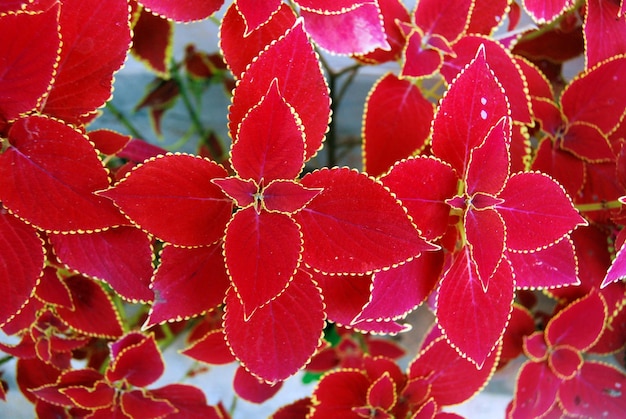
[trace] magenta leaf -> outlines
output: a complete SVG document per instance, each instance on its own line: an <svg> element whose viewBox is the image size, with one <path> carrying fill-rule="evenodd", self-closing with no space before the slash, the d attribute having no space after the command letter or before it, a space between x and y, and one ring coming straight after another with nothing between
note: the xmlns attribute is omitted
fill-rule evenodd
<svg viewBox="0 0 626 419"><path fill-rule="evenodd" d="M506 244L508 249L515 251L535 251L555 243L578 226L588 224L583 217L577 212L562 186L545 174L537 172L516 173L509 178L504 190L498 195L504 202L497 205L496 209L503 219L507 228Z"/></svg>
<svg viewBox="0 0 626 419"><path fill-rule="evenodd" d="M155 298L149 288L150 280L153 271L152 262L152 248L150 238L142 231L132 227L124 226L104 231L87 234L49 234L49 239L59 260L71 269L101 280L107 283L121 296L130 301L150 302Z"/></svg>
<svg viewBox="0 0 626 419"><path fill-rule="evenodd" d="M225 227L231 215L232 203L219 187L211 183L212 179L226 176L226 171L219 165L209 160L188 155L176 154L156 157L137 167L127 176L113 187L98 194L111 198L123 212L140 227L163 241L178 245L193 246L213 244L223 237Z"/></svg>
<svg viewBox="0 0 626 419"><path fill-rule="evenodd" d="M439 327L445 336L447 341L464 356L481 368L489 356L496 348L505 330L512 308L514 293L514 284L511 269L508 262L501 263L491 278L486 291L478 276L476 266L470 257L467 250L462 250L457 256L451 267L444 275L439 286L436 304L436 315ZM465 303L460 306L459 301Z"/></svg>
<svg viewBox="0 0 626 419"><path fill-rule="evenodd" d="M321 295L318 289L312 281L310 275L303 271L299 271L284 292L264 306L259 308L249 320L245 320L243 307L233 289L226 296L225 332L228 343L233 353L246 369L254 375L270 383L281 381L294 374L308 362L320 344L325 317Z"/></svg>
<svg viewBox="0 0 626 419"><path fill-rule="evenodd" d="M227 268L235 291L243 307L245 321L249 320L255 311L275 298L286 288L294 277L302 257L302 238L299 227L291 217L285 214L262 211L258 212L251 207L237 211L228 225L225 238L224 253Z"/></svg>
<svg viewBox="0 0 626 419"><path fill-rule="evenodd" d="M541 24L551 22L563 13L567 9L573 6L572 0L524 0L523 3L525 9L535 22Z"/></svg>
<svg viewBox="0 0 626 419"><path fill-rule="evenodd" d="M626 250L626 246L622 245L622 246L617 253L610 267L607 272L605 277L601 285L601 288L604 288L610 284L618 281L621 279L626 278Z"/></svg>
<svg viewBox="0 0 626 419"><path fill-rule="evenodd" d="M160 264L152 280L151 288L154 293L154 303L151 308L145 327L164 322L185 319L200 315L217 306L222 302L229 284L229 280L225 268L221 241L208 246L193 248L180 248L169 245L165 246L160 255Z"/></svg>
<svg viewBox="0 0 626 419"><path fill-rule="evenodd" d="M435 34L440 36L445 39L450 43L454 43L462 34L466 29L469 22L474 1L472 0L461 0L456 2L453 7L446 3L436 0L422 0L418 2L414 11L415 24L420 28L422 32L428 36Z"/></svg>
<svg viewBox="0 0 626 419"><path fill-rule="evenodd" d="M274 79L265 95L258 104L251 108L241 122L237 130L231 150L231 165L241 179L252 179L259 184L263 181L267 184L276 179L292 179L300 173L303 167L305 154L305 141L303 129L300 119L291 106L284 99L278 89L277 79Z"/></svg>
<svg viewBox="0 0 626 419"><path fill-rule="evenodd" d="M43 230L57 232L76 232L106 228L128 223L110 201L93 193L110 185L107 172L93 147L82 133L74 128L59 121L41 116L30 116L17 120L8 132L9 148L0 155L0 177L6 180L0 188L0 201L14 214Z"/></svg>
<svg viewBox="0 0 626 419"><path fill-rule="evenodd" d="M380 183L365 175L346 168L321 169L302 178L302 183L305 187L324 189L304 209L294 215L294 219L301 226L304 242L303 260L307 265L326 273L346 273L361 274L376 271L406 262L426 251L438 249L423 239L400 204Z"/></svg>
<svg viewBox="0 0 626 419"><path fill-rule="evenodd" d="M513 419L520 419L532 417L540 417L550 410L550 409L556 402L557 395L561 381L551 370L547 364L543 362L528 362L523 365L518 374L517 382L510 417Z"/></svg>
<svg viewBox="0 0 626 419"><path fill-rule="evenodd" d="M138 2L153 13L164 16L170 19L180 22L187 22L205 19L209 17L221 7L224 1L222 0L186 0L173 2L165 0L138 0Z"/></svg>
<svg viewBox="0 0 626 419"><path fill-rule="evenodd" d="M564 345L559 345L551 350L548 356L548 363L553 372L560 378L564 380L570 379L579 371L583 364L584 360L580 352L572 347Z"/></svg>

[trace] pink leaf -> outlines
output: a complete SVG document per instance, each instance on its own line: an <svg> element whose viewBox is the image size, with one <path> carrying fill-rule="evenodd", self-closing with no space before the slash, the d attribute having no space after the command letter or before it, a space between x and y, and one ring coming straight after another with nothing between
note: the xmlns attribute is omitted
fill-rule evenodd
<svg viewBox="0 0 626 419"><path fill-rule="evenodd" d="M304 187L324 189L303 210L295 214L294 218L301 227L304 240L304 248L303 259L306 264L327 273L348 273L361 274L383 269L405 262L428 250L436 250L435 246L422 239L403 208L389 192L378 182L353 170L336 168L320 170L307 175L301 180Z"/></svg>
<svg viewBox="0 0 626 419"><path fill-rule="evenodd" d="M138 2L152 12L161 15L178 22L185 22L201 20L209 17L221 7L224 1L222 0L180 0L173 2L166 0L138 0Z"/></svg>
<svg viewBox="0 0 626 419"><path fill-rule="evenodd" d="M163 241L178 245L194 246L211 244L223 238L225 226L231 215L232 202L223 194L220 188L212 183L212 179L226 176L226 171L220 166L209 160L187 155L178 154L157 157L136 168L125 178L112 188L99 193L112 199L123 212L138 225Z"/></svg>
<svg viewBox="0 0 626 419"><path fill-rule="evenodd" d="M147 302L154 300L153 293L148 289L153 270L152 263L152 248L150 239L145 233L135 228L125 226L91 234L59 235L51 234L49 238L55 253L62 262L72 269L106 282L119 294L127 300Z"/></svg>
<svg viewBox="0 0 626 419"><path fill-rule="evenodd" d="M301 15L304 19L306 30L317 44L322 48L334 54L366 54L378 48L389 50L390 46L387 42L378 4L373 2L356 3L351 8L331 13L323 11L305 8L301 8Z"/></svg>
<svg viewBox="0 0 626 419"><path fill-rule="evenodd" d="M270 19L279 9L281 5L281 0L273 0L260 2L248 0L236 0L234 3L237 9L243 18L245 22L246 29L244 35L245 36L258 29Z"/></svg>
<svg viewBox="0 0 626 419"><path fill-rule="evenodd" d="M448 342L471 361L481 368L490 354L494 351L504 332L511 312L514 294L514 284L511 270L508 263L501 263L489 282L488 287L485 291L483 285L478 277L475 264L471 261L467 250L462 250L457 256L451 267L444 275L439 286L436 304L436 315L439 327L445 335ZM462 306L458 301L463 301Z"/></svg>
<svg viewBox="0 0 626 419"><path fill-rule="evenodd" d="M429 129L434 112L434 105L423 97L421 92L414 84L407 80L398 78L390 73L380 78L369 93L365 109L363 133L364 140L363 155L364 167L367 172L375 177L383 174L398 160L409 157L412 153L421 148L430 134Z"/></svg>
<svg viewBox="0 0 626 419"><path fill-rule="evenodd" d="M626 277L626 246L622 245L615 257L601 285L601 288L604 288L610 284Z"/></svg>
<svg viewBox="0 0 626 419"><path fill-rule="evenodd" d="M0 155L0 178L10 180L4 182L0 188L0 201L16 215L43 230L58 232L73 232L105 228L128 223L111 202L94 194L97 190L106 188L110 185L107 172L93 147L81 132L70 126L56 120L40 116L31 116L15 121L8 133L10 145L7 150Z"/></svg>
<svg viewBox="0 0 626 419"><path fill-rule="evenodd" d="M224 253L227 268L236 293L243 307L245 321L249 320L255 311L275 298L286 288L294 277L301 260L302 248L302 238L299 227L290 216L281 213L257 212L252 206L237 212L228 225L225 238Z"/></svg>
<svg viewBox="0 0 626 419"><path fill-rule="evenodd" d="M415 23L427 37L433 34L439 35L445 39L450 43L453 43L460 37L467 27L469 20L472 15L471 11L473 4L473 0L464 0L456 1L453 7L445 2L434 0L422 0L417 3L414 13Z"/></svg>
<svg viewBox="0 0 626 419"><path fill-rule="evenodd" d="M165 246L160 256L161 263L154 276L151 286L154 293L154 303L151 308L145 327L167 321L190 318L204 313L218 305L222 302L229 284L222 254L222 244L219 242L206 247L188 248L178 248L170 245Z"/></svg>
<svg viewBox="0 0 626 419"><path fill-rule="evenodd" d="M503 191L499 196L504 202L497 205L496 209L503 219L507 228L506 244L508 249L534 251L557 242L577 226L587 224L577 211L561 186L547 175L535 172L513 174L509 179Z"/></svg>
<svg viewBox="0 0 626 419"><path fill-rule="evenodd" d="M233 353L246 369L254 375L270 383L281 381L294 374L308 362L320 344L324 322L323 302L318 289L311 280L310 275L299 270L295 277L284 292L266 305L258 309L249 320L245 322L243 307L233 289L227 294L226 300L225 331L229 345Z"/></svg>
<svg viewBox="0 0 626 419"><path fill-rule="evenodd" d="M550 22L554 20L559 16L567 9L573 6L572 0L524 0L523 3L525 9L535 22L541 24Z"/></svg>

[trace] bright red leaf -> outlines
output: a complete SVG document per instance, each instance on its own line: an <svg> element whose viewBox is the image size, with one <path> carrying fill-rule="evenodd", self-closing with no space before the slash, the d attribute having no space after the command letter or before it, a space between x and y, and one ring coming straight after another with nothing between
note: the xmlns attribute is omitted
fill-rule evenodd
<svg viewBox="0 0 626 419"><path fill-rule="evenodd" d="M233 388L238 396L247 401L254 403L262 403L273 397L282 387L282 381L272 385L264 382L251 374L244 368L240 366L236 371L233 381Z"/></svg>
<svg viewBox="0 0 626 419"><path fill-rule="evenodd" d="M151 12L179 22L187 22L206 19L219 9L223 5L224 0L179 0L175 2L164 0L138 0L138 2Z"/></svg>
<svg viewBox="0 0 626 419"><path fill-rule="evenodd" d="M273 0L261 2L248 0L236 0L234 4L237 10L244 19L246 28L243 36L247 36L264 24L278 11L282 3L280 0Z"/></svg>
<svg viewBox="0 0 626 419"><path fill-rule="evenodd" d="M564 11L573 6L573 0L524 0L523 5L528 14L533 18L536 23L542 24L551 22L561 15Z"/></svg>
<svg viewBox="0 0 626 419"><path fill-rule="evenodd" d="M112 382L123 380L129 384L136 387L144 387L150 385L162 375L165 369L165 365L153 334L147 336L137 332L131 332L112 344L111 349L111 363L107 369L106 374L106 379Z"/></svg>

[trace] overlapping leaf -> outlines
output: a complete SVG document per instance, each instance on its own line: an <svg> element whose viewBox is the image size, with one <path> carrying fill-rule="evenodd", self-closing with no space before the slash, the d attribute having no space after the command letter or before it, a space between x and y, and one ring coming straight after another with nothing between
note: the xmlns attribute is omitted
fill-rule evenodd
<svg viewBox="0 0 626 419"><path fill-rule="evenodd" d="M133 28L133 33L131 53L161 77L167 78L169 74L168 67L172 58L173 37L174 27L172 22L148 12L144 9L141 9L136 12L137 16Z"/></svg>
<svg viewBox="0 0 626 419"><path fill-rule="evenodd" d="M207 18L217 11L223 5L223 0L188 0L172 2L165 0L139 0L138 2L153 13L167 17L169 19L179 22L186 22L200 20Z"/></svg>
<svg viewBox="0 0 626 419"><path fill-rule="evenodd" d="M246 0L237 0L233 3L245 22L245 29L244 36L247 36L265 23L278 11L281 6L281 0L274 0L261 2Z"/></svg>
<svg viewBox="0 0 626 419"><path fill-rule="evenodd" d="M586 66L589 68L615 55L622 54L626 51L626 26L624 20L624 16L620 12L620 5L616 3L599 0L590 0L586 2L586 9L584 27Z"/></svg>
<svg viewBox="0 0 626 419"><path fill-rule="evenodd" d="M552 21L562 14L565 10L573 6L573 0L524 0L523 5L528 14L539 24L548 23Z"/></svg>

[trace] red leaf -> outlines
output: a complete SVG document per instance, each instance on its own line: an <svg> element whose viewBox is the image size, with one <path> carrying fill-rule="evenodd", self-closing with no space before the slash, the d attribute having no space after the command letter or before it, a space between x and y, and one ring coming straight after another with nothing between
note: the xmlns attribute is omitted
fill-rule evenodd
<svg viewBox="0 0 626 419"><path fill-rule="evenodd" d="M390 270L374 273L371 289L371 297L362 310L354 320L355 323L368 319L397 319L404 316L426 300L435 287L442 272L444 259L443 252L427 252L416 259ZM343 281L338 278L334 281Z"/></svg>
<svg viewBox="0 0 626 419"><path fill-rule="evenodd" d="M606 274L600 288L604 288L610 284L626 277L626 246L623 245L619 250Z"/></svg>
<svg viewBox="0 0 626 419"><path fill-rule="evenodd" d="M209 406L208 407L206 397L201 389L193 386L184 384L171 384L160 388L148 390L150 395L168 402L179 411L171 414L167 418L178 419L226 419L220 413L217 407Z"/></svg>
<svg viewBox="0 0 626 419"><path fill-rule="evenodd" d="M59 21L62 41L61 55L53 87L45 102L43 112L71 123L76 123L105 103L111 97L113 75L123 64L131 42L131 35L129 19L129 8L126 0L116 0L104 2L96 0L66 0L62 3ZM84 70L84 64L88 63L89 71Z"/></svg>
<svg viewBox="0 0 626 419"><path fill-rule="evenodd" d="M45 259L44 244L34 229L6 212L2 207L0 209L0 289L4 290L0 306L0 325L2 326L14 317L25 305L33 293L38 282L43 273Z"/></svg>
<svg viewBox="0 0 626 419"><path fill-rule="evenodd" d="M465 173L466 193L471 196L478 192L496 196L501 192L509 176L510 164L510 152L509 147L511 140L511 123L510 118L503 117L494 126L479 146L471 150L466 175Z"/></svg>
<svg viewBox="0 0 626 419"><path fill-rule="evenodd" d="M363 418L352 410L355 407L367 406L366 394L371 382L363 371L347 369L332 372L324 376L318 384L313 393L313 404L314 408L310 416L311 419L317 419L335 417L350 419Z"/></svg>
<svg viewBox="0 0 626 419"><path fill-rule="evenodd" d="M357 317L369 300L372 281L369 277L351 276L337 276L323 275L314 271L313 278L318 284L322 291L323 298L326 306L325 309L329 321L341 326L350 327L353 319Z"/></svg>
<svg viewBox="0 0 626 419"><path fill-rule="evenodd" d="M591 0L586 2L586 9L584 25L586 64L587 67L592 67L602 61L619 54L623 54L626 49L626 27L624 24L624 19L618 2L609 2L601 0Z"/></svg>
<svg viewBox="0 0 626 419"><path fill-rule="evenodd" d="M498 122L502 117L509 114L507 99L501 85L495 78L486 60L485 49L480 47L476 56L457 77L452 83L441 102L433 123L432 132L432 151L438 157L451 164L454 169L460 174L464 173L470 157L470 151L483 142L488 133Z"/></svg>
<svg viewBox="0 0 626 419"><path fill-rule="evenodd" d="M154 300L153 294L149 287L153 269L152 264L152 248L150 239L145 233L135 228L125 226L91 234L57 235L53 234L49 235L50 241L59 260L71 269L108 283L119 295L128 300L146 302Z"/></svg>
<svg viewBox="0 0 626 419"><path fill-rule="evenodd" d="M408 157L417 150L424 146L426 139L430 136L429 128L434 112L434 105L424 98L420 90L411 82L389 73L377 81L368 96L363 119L363 136L364 140L363 153L364 169L373 176L379 176L383 174L398 160Z"/></svg>
<svg viewBox="0 0 626 419"><path fill-rule="evenodd" d="M327 85L321 71L318 59L302 27L302 22L298 21L287 33L263 51L249 67L235 89L233 100L229 116L229 129L234 139L239 125L253 107L258 104L267 93L272 83L276 78L278 88L285 102L292 106L295 112L301 119L306 139L305 154L305 161L312 157L321 146L330 119L330 102Z"/></svg>
<svg viewBox="0 0 626 419"><path fill-rule="evenodd" d="M407 209L409 214L426 239L431 240L441 237L447 231L450 215L450 207L445 201L456 194L459 177L453 168L446 163L431 156L427 157L422 156L408 159L397 163L388 173L380 178L381 182L392 191Z"/></svg>
<svg viewBox="0 0 626 419"><path fill-rule="evenodd" d="M269 184L263 191L263 203L264 207L267 211L274 212L293 213L298 211L305 207L311 200L321 192L321 190L307 188L294 181L282 180L276 180Z"/></svg>
<svg viewBox="0 0 626 419"><path fill-rule="evenodd" d="M53 82L54 71L58 60L60 45L60 35L58 31L58 14L59 8L56 3L52 8L44 12L36 14L25 13L9 14L0 14L0 23L5 41L0 44L0 54L3 58L0 67L0 72L3 76L0 80L0 120L10 121L27 112L35 109Z"/></svg>
<svg viewBox="0 0 626 419"><path fill-rule="evenodd" d="M532 313L524 307L514 303L509 323L503 337L502 348L498 368L502 367L504 363L514 359L521 355L523 350L523 341L525 337L532 334L535 330L535 322Z"/></svg>
<svg viewBox="0 0 626 419"><path fill-rule="evenodd" d="M243 307L233 289L226 296L226 313L224 322L227 339L233 353L246 369L254 375L270 383L281 381L294 374L309 361L320 344L324 322L323 302L319 290L311 280L310 275L299 270L295 277L284 292L266 305L258 309L249 320L245 322Z"/></svg>
<svg viewBox="0 0 626 419"><path fill-rule="evenodd" d="M116 208L104 198L96 196L93 192L108 187L109 183L107 172L93 147L79 131L56 120L39 116L29 116L15 122L8 133L10 146L0 157L0 178L11 179L0 187L0 199L13 213L43 230L58 232L73 232L100 229L127 223Z"/></svg>
<svg viewBox="0 0 626 419"><path fill-rule="evenodd" d="M161 262L153 278L151 287L155 295L155 301L151 308L144 327L169 321L185 319L200 315L217 306L222 302L229 284L222 254L222 244L219 242L206 247L188 248L180 248L167 245L162 251L160 257Z"/></svg>
<svg viewBox="0 0 626 419"><path fill-rule="evenodd" d="M571 196L577 196L582 190L586 179L586 168L585 162L577 158L570 153L562 150L556 146L553 142L548 139L544 139L538 146L532 166L533 169L549 174L562 184L566 191Z"/></svg>
<svg viewBox="0 0 626 419"><path fill-rule="evenodd" d="M194 359L210 364L218 365L227 364L235 361L235 359L227 346L223 329L219 329L210 331L183 351L181 353Z"/></svg>
<svg viewBox="0 0 626 419"><path fill-rule="evenodd" d="M453 7L445 2L434 0L422 0L417 3L414 13L415 24L421 29L423 33L429 35L434 34L439 35L445 39L448 43L454 43L462 34L466 30L472 11L473 0L464 0L456 1Z"/></svg>
<svg viewBox="0 0 626 419"><path fill-rule="evenodd" d="M259 191L260 187L253 179L242 180L240 177L229 177L222 179L212 179L212 183L220 187L225 194L234 200L237 206L241 208L245 208L254 204L256 209L258 209L262 192Z"/></svg>
<svg viewBox="0 0 626 419"><path fill-rule="evenodd" d="M563 345L567 345L577 349L582 352L587 350L598 340L604 329L607 313L606 305L601 295L597 291L593 291L587 296L577 300L569 305L554 316L547 325L545 331L546 342L551 346Z"/></svg>
<svg viewBox="0 0 626 419"><path fill-rule="evenodd" d="M466 30L466 33L476 34L491 35L500 25L504 19L506 14L509 10L510 6L508 0L474 0L469 25Z"/></svg>
<svg viewBox="0 0 626 419"><path fill-rule="evenodd" d="M146 230L163 241L178 245L191 246L209 245L221 239L224 234L224 228L232 213L232 203L211 180L226 176L226 172L224 168L209 160L189 155L176 154L156 157L137 167L125 178L113 187L98 194L111 198L120 209L141 228Z"/></svg>
<svg viewBox="0 0 626 419"><path fill-rule="evenodd" d="M73 386L60 389L60 393L70 398L75 406L84 409L92 410L109 407L114 403L115 397L115 389L113 388L107 383L103 381L97 381L91 389L83 386Z"/></svg>
<svg viewBox="0 0 626 419"><path fill-rule="evenodd" d="M187 22L206 19L221 7L224 1L222 0L179 0L175 2L164 0L138 0L138 2L153 13L164 16L169 19L179 22Z"/></svg>
<svg viewBox="0 0 626 419"><path fill-rule="evenodd" d="M143 62L160 77L168 78L169 73L168 67L172 58L172 54L174 27L173 23L159 16L157 16L142 9L137 13L139 14L133 27L132 47L131 51L139 60Z"/></svg>
<svg viewBox="0 0 626 419"><path fill-rule="evenodd" d="M366 54L380 48L388 51L391 47L387 42L378 4L373 2L351 2L351 7L337 10L332 13L322 10L315 10L302 5L300 0L301 15L304 19L306 30L317 44L322 48L334 54Z"/></svg>
<svg viewBox="0 0 626 419"><path fill-rule="evenodd" d="M561 380L557 377L553 373L546 363L526 362L519 371L510 417L514 419L534 418L541 417L556 403L557 394Z"/></svg>
<svg viewBox="0 0 626 419"><path fill-rule="evenodd" d="M403 51L404 61L402 68L401 76L419 78L428 77L439 71L443 63L443 59L442 54L451 49L446 41L438 35L434 34L430 40L432 42L439 41L439 44L445 45L445 49L435 48L430 45L423 43L425 37L420 28L411 28L407 24L406 29L410 31L407 35L407 41Z"/></svg>
<svg viewBox="0 0 626 419"><path fill-rule="evenodd" d="M570 83L563 92L561 96L561 106L563 112L570 124L576 121L583 121L596 126L604 133L610 133L621 121L626 111L626 85L623 81L626 71L626 56L618 56L600 63L589 69Z"/></svg>
<svg viewBox="0 0 626 419"><path fill-rule="evenodd" d="M538 24L548 23L554 20L564 12L564 11L573 6L572 0L523 0L523 6L528 13Z"/></svg>
<svg viewBox="0 0 626 419"><path fill-rule="evenodd" d="M296 17L292 9L286 4L281 4L279 8L266 23L250 33L246 34L248 27L238 8L246 1L239 0L229 7L221 21L220 32L220 44L225 60L236 79L240 79L247 67L260 52L273 41L284 35L287 30L293 27ZM271 0L261 3L255 1L249 3L254 3L254 9L271 4Z"/></svg>
<svg viewBox="0 0 626 419"><path fill-rule="evenodd" d="M587 417L620 417L626 409L626 397L624 397L624 389L626 385L626 374L614 367L606 364L590 361L586 361L579 374L574 378L563 383L559 389L559 400L567 413L574 416Z"/></svg>
<svg viewBox="0 0 626 419"><path fill-rule="evenodd" d="M367 394L367 405L371 407L385 411L391 410L397 402L396 384L390 376L389 373L385 373L375 381L369 388Z"/></svg>
<svg viewBox="0 0 626 419"><path fill-rule="evenodd" d="M302 238L299 227L289 215L262 211L258 213L252 206L237 212L233 217L227 228L224 247L224 253L227 269L236 293L243 307L245 321L249 320L255 311L277 297L289 284L294 277L301 260L302 248Z"/></svg>
<svg viewBox="0 0 626 419"><path fill-rule="evenodd" d="M569 124L560 143L560 148L569 151L578 158L588 162L596 163L603 162L611 162L615 160L615 154L607 137L601 132L597 126L581 121L576 121Z"/></svg>
<svg viewBox="0 0 626 419"><path fill-rule="evenodd" d="M485 291L483 285L478 277L475 264L471 261L467 250L462 250L457 256L451 267L444 275L439 286L436 304L436 315L439 327L445 335L448 342L471 361L481 368L489 356L495 349L505 330L512 308L514 293L514 284L511 270L508 263L501 263L489 282L488 287ZM463 301L464 305L459 305L458 301Z"/></svg>
<svg viewBox="0 0 626 419"><path fill-rule="evenodd" d="M71 310L74 308L70 291L66 284L57 276L57 270L49 266L44 269L42 278L35 291L36 297L47 304L65 307Z"/></svg>
<svg viewBox="0 0 626 419"><path fill-rule="evenodd" d="M508 252L507 256L511 264L515 277L517 288L526 289L544 289L559 288L565 286L575 286L580 284L577 266L578 265L574 250L574 246L568 236L562 239L553 245L533 252Z"/></svg>
<svg viewBox="0 0 626 419"><path fill-rule="evenodd" d="M436 250L435 246L422 239L401 205L381 184L361 173L346 168L324 169L306 175L302 180L304 187L324 189L303 210L295 214L294 218L301 227L304 240L304 248L303 261L310 266L326 273L345 273L362 274L388 268L410 260L425 251Z"/></svg>
<svg viewBox="0 0 626 419"><path fill-rule="evenodd" d="M115 155L126 147L132 141L132 137L129 135L124 135L109 129L98 129L87 133L90 141L94 143L94 147L101 153L109 155Z"/></svg>
<svg viewBox="0 0 626 419"><path fill-rule="evenodd" d="M167 417L172 417L169 415L176 413L177 409L166 400L160 400L156 399L149 394L145 394L142 390L133 390L124 392L120 396L120 404L123 412L127 415L134 418L139 417L147 419L157 419Z"/></svg>
<svg viewBox="0 0 626 419"><path fill-rule="evenodd" d="M90 336L111 338L121 336L123 332L119 317L110 298L97 282L88 278L79 275L75 275L64 279L65 284L67 285L70 291L73 303L73 308L59 307L56 308L56 312L63 322L73 329L83 334Z"/></svg>
<svg viewBox="0 0 626 419"><path fill-rule="evenodd" d="M235 391L238 396L247 401L260 404L272 398L282 387L282 381L275 384L269 384L262 381L248 372L246 369L240 366L236 371L233 381L233 386Z"/></svg>
<svg viewBox="0 0 626 419"><path fill-rule="evenodd" d="M570 346L560 345L550 351L548 358L548 364L557 377L564 380L570 379L579 371L583 364L584 360L581 353Z"/></svg>
<svg viewBox="0 0 626 419"><path fill-rule="evenodd" d="M477 271L478 277L486 291L489 285L489 281L497 269L504 257L506 234L506 227L502 218L495 209L487 208L478 210L470 207L470 209L465 213L464 224L471 259L475 263Z"/></svg>
<svg viewBox="0 0 626 419"><path fill-rule="evenodd" d="M282 4L280 0L273 0L261 2L248 0L236 0L234 3L239 13L244 20L246 29L243 36L247 36L251 33L256 30L272 18L274 14L278 11Z"/></svg>
<svg viewBox="0 0 626 419"><path fill-rule="evenodd" d="M443 337L439 337L426 346L409 365L408 374L409 379L423 378L428 382L430 391L428 396L433 397L438 406L446 406L461 403L467 400L479 391L492 376L498 356L496 351L491 354L482 368L477 370L475 364L459 355L446 341Z"/></svg>
<svg viewBox="0 0 626 419"><path fill-rule="evenodd" d="M510 115L515 121L528 125L532 124L531 104L527 84L519 67L510 51L498 42L485 36L472 35L461 38L454 46L454 53L448 56L441 72L448 81L452 80L463 65L471 60L480 48L484 47L489 67L506 93L506 97L510 103ZM507 113L499 115L503 116Z"/></svg>
<svg viewBox="0 0 626 419"><path fill-rule="evenodd" d="M255 106L251 108L238 126L231 151L231 163L233 168L242 179L254 179L259 185L263 181L267 184L276 179L293 179L301 172L304 163L305 143L303 128L295 111L284 99L278 87L276 78L271 83L267 92Z"/></svg>
<svg viewBox="0 0 626 419"><path fill-rule="evenodd" d="M165 369L165 365L153 334L148 335L144 335L138 332L131 332L120 339L111 345L111 363L106 372L106 377L111 383L122 380L135 387L144 387L150 385L162 375Z"/></svg>
<svg viewBox="0 0 626 419"><path fill-rule="evenodd" d="M539 172L515 173L509 179L504 189L499 196L504 202L495 206L495 208L504 220L507 230L506 245L509 250L534 251L554 244L579 225L586 225L587 223L574 208L572 202L561 186L548 176Z"/></svg>

